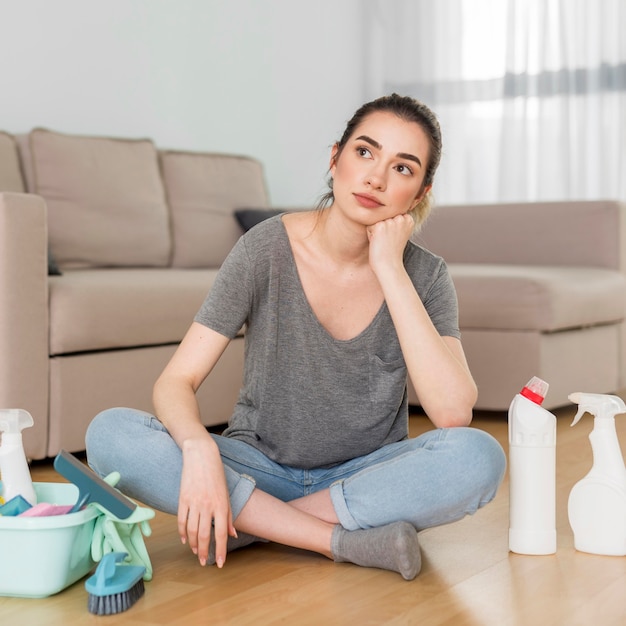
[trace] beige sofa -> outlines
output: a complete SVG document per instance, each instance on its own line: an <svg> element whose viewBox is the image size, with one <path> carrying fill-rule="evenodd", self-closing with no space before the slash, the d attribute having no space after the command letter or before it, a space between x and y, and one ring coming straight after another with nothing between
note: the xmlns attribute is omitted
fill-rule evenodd
<svg viewBox="0 0 626 626"><path fill-rule="evenodd" d="M210 287L217 269L242 232L232 213L237 207L265 207L268 201L261 163L250 158L229 155L158 151L152 141L73 136L37 129L16 139L5 133L0 134L0 399L0 407L21 407L31 412L36 425L23 433L27 453L33 460L56 455L61 448L73 451L83 450L85 429L93 416L104 408L121 405L151 410L151 387L191 322ZM243 338L233 341L199 395L205 425L223 424L231 414L242 376ZM63 275L48 275L47 242Z"/></svg>
<svg viewBox="0 0 626 626"><path fill-rule="evenodd" d="M157 150L152 141L75 136L37 129L16 138L0 132L0 407L20 407L32 412L36 425L23 433L27 454L34 459L54 456L61 449L82 451L87 423L101 409L122 405L152 410L151 387L191 322L225 256L243 231L232 213L237 209L269 206L261 164L253 159L230 155ZM534 374L545 378L552 386L545 406L564 404L573 389L608 393L624 385L623 329L626 295L624 268L624 206L610 202L437 208L417 240L447 259L459 294L461 328L470 365L479 385L479 408L505 410L513 394ZM236 400L242 374L243 338L236 338L198 394L205 425L225 424ZM63 274L55 276L47 255L48 246ZM420 402L409 384L410 402Z"/></svg>
<svg viewBox="0 0 626 626"><path fill-rule="evenodd" d="M557 202L437 207L417 238L418 242L446 259L458 294L460 324L465 351L479 390L477 409L505 410L516 392L535 374L551 385L544 406L548 408L568 404L568 394L575 391L602 393L618 391L626 386L626 335L624 321L626 306L626 204L609 201ZM418 399L410 389L410 401L416 403Z"/></svg>

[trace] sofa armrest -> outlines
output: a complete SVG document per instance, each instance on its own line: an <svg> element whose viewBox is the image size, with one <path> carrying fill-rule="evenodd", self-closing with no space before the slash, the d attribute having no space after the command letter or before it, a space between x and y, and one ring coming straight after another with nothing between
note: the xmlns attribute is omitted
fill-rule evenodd
<svg viewBox="0 0 626 626"><path fill-rule="evenodd" d="M22 408L30 412L34 419L35 426L23 432L26 454L32 458L40 458L45 455L48 426L48 368L49 364L48 333L47 218L46 203L37 195L14 193L0 193L0 408Z"/></svg>
<svg viewBox="0 0 626 626"><path fill-rule="evenodd" d="M450 263L581 266L626 270L626 204L618 201L565 201L561 202L530 202L514 204L464 205L443 205L435 208L431 216L415 239L421 245L441 256Z"/></svg>

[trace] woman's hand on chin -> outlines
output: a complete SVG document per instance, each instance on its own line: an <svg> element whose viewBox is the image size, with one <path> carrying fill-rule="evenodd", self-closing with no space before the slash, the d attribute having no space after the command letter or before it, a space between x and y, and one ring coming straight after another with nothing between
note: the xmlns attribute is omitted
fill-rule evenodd
<svg viewBox="0 0 626 626"><path fill-rule="evenodd" d="M400 269L403 265L403 256L406 245L414 230L415 224L413 217L408 214L402 214L375 223L367 228L369 243L369 264L378 277L385 269Z"/></svg>

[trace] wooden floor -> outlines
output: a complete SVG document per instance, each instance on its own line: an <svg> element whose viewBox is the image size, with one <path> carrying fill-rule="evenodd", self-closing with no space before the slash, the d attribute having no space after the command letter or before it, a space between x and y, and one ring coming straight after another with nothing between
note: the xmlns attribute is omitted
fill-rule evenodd
<svg viewBox="0 0 626 626"><path fill-rule="evenodd" d="M242 625L282 624L315 625L417 624L467 626L512 625L557 626L626 624L626 557L603 557L576 552L567 517L567 500L570 489L591 467L591 453L587 437L593 422L588 414L575 428L569 428L575 410L568 407L558 411L557 484L558 554L538 557L514 555L508 552L508 478L503 484L495 500L476 515L454 524L420 533L424 564L422 572L413 582L405 582L398 574L332 562L320 556L271 544L261 544L230 554L223 571L213 567L201 568L194 557L178 540L174 517L159 513L152 524L153 534L146 541L154 566L154 579L146 585L146 594L130 610L117 616L95 617L86 612L87 595L82 581L48 599L0 598L0 624L51 625L90 624L161 625L229 624ZM505 414L478 413L473 424L492 433L507 450L507 426ZM33 467L35 481L63 481L48 464ZM416 435L431 427L425 417L411 416L411 435ZM622 448L626 450L626 416L617 419Z"/></svg>

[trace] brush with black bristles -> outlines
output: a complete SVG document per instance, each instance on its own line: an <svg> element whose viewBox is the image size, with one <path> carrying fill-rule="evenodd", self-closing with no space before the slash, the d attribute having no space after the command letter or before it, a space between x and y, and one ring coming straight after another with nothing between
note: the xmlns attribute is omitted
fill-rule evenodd
<svg viewBox="0 0 626 626"><path fill-rule="evenodd" d="M86 580L85 587L89 593L88 602L88 609L90 613L97 615L110 615L120 613L132 607L143 594L145 590L143 579L146 568L143 566L127 565L122 562L128 555L123 552L112 552L103 556L94 574Z"/></svg>

